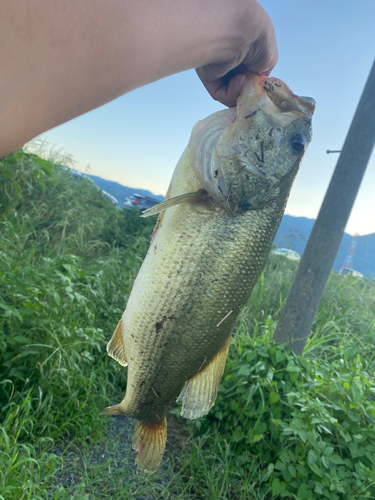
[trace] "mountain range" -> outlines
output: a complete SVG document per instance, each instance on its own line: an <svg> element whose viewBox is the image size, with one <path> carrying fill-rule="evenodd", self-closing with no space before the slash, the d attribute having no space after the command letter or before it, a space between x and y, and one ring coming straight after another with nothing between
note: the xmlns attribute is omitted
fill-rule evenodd
<svg viewBox="0 0 375 500"><path fill-rule="evenodd" d="M118 201L117 207L121 208L128 197L129 197L135 193L140 194L146 196L150 196L160 201L164 201L164 197L161 195L155 195L149 191L141 189L132 188L124 186L116 182L103 179L100 177L92 175L86 175L89 177L96 183L98 187L114 196Z"/></svg>
<svg viewBox="0 0 375 500"><path fill-rule="evenodd" d="M296 217L288 215L284 215L274 241L278 248L288 248L297 252L302 255L315 220L302 217ZM364 276L375 277L375 233L358 237L354 256L353 257L353 268L357 271L361 272ZM121 208L128 197L135 193L153 197L161 201L164 199L161 195L156 196L149 191L141 189L130 188L113 181L109 181L93 175L88 175L100 188L114 196L118 201L118 206ZM353 236L345 232L338 253L332 269L339 272L353 240Z"/></svg>
<svg viewBox="0 0 375 500"><path fill-rule="evenodd" d="M295 217L285 214L282 220L274 242L278 247L289 248L296 251L302 255L315 221L315 219L310 219L303 217ZM353 258L353 269L362 273L364 276L375 277L375 233L358 237ZM340 271L346 256L353 240L353 236L347 233L344 233L332 270Z"/></svg>

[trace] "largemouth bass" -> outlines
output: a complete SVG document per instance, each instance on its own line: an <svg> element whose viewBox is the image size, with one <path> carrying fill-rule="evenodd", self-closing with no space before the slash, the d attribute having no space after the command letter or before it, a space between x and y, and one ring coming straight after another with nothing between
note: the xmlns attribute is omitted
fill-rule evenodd
<svg viewBox="0 0 375 500"><path fill-rule="evenodd" d="M121 403L105 410L103 414L124 415L137 419L132 444L138 454L136 461L139 467L149 472L156 470L163 456L166 440L166 413L169 405L179 393L182 400L182 416L193 420L205 415L214 404L227 358L232 328L241 309L246 302L263 268L284 211L291 187L311 137L311 119L315 106L314 99L295 96L284 82L278 79L248 74L236 108L220 111L197 123L193 129L189 143L176 167L165 201L146 212L145 216L160 213L147 255L136 279L125 311L107 347L108 354L128 369L126 396Z"/></svg>

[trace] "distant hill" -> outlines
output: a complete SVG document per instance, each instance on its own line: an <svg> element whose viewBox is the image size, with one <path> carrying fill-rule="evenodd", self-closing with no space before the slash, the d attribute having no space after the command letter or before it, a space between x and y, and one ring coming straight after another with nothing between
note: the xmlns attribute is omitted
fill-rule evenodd
<svg viewBox="0 0 375 500"><path fill-rule="evenodd" d="M288 215L284 215L275 239L275 244L279 247L289 248L296 251L302 255L309 236L313 227L315 220L302 217L295 217ZM370 276L375 277L375 233L369 235L358 237L356 249L353 259L353 268L361 273L365 276ZM336 272L340 270L352 241L353 237L345 232L333 267Z"/></svg>
<svg viewBox="0 0 375 500"><path fill-rule="evenodd" d="M109 193L115 197L118 201L118 207L122 207L128 196L129 198L132 194L136 193L147 196L151 196L163 202L164 197L160 195L155 195L152 193L150 191L136 188L130 188L113 181L109 181L97 176L92 175L88 175L101 189Z"/></svg>
<svg viewBox="0 0 375 500"><path fill-rule="evenodd" d="M292 249L302 255L308 238L314 224L315 220L302 217L295 217L288 215L284 215L275 239L275 244L279 247ZM353 260L353 268L366 276L370 276L375 277L375 233L369 235L358 237L356 251ZM118 200L118 206L121 208L127 197L135 193L151 196L161 201L165 198L160 195L157 196L146 190L127 187L115 182L106 180L96 176L89 175L100 188L115 196ZM347 254L353 237L345 232L333 268L334 270L339 271Z"/></svg>

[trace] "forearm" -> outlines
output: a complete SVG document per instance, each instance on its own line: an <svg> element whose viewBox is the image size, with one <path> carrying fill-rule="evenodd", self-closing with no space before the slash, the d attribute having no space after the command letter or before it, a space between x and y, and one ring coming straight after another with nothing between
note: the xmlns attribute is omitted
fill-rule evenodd
<svg viewBox="0 0 375 500"><path fill-rule="evenodd" d="M0 158L16 149L32 138L49 129L97 107L131 90L171 74L210 63L227 61L236 56L244 30L240 23L253 24L254 37L261 28L262 10L255 1L235 0L75 0L61 2L49 0L1 0L0 41Z"/></svg>

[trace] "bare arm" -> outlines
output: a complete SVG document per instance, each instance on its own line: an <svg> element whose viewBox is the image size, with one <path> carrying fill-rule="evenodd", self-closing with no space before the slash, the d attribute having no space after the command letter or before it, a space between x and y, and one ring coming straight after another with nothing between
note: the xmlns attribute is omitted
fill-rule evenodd
<svg viewBox="0 0 375 500"><path fill-rule="evenodd" d="M20 147L26 142L47 130L106 103L127 92L161 78L192 68L198 68L197 73L212 96L227 105L233 105L241 86L241 76L237 76L227 85L221 77L242 62L253 71L270 71L277 62L277 51L272 24L267 15L255 0L73 0L61 2L56 0L0 0L0 158Z"/></svg>

